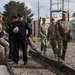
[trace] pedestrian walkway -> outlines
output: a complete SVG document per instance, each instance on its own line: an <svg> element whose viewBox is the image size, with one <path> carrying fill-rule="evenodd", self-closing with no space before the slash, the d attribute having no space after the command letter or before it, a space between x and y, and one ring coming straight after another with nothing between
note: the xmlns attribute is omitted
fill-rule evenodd
<svg viewBox="0 0 75 75"><path fill-rule="evenodd" d="M7 69L5 65L0 65L0 75L10 75L7 70Z"/></svg>

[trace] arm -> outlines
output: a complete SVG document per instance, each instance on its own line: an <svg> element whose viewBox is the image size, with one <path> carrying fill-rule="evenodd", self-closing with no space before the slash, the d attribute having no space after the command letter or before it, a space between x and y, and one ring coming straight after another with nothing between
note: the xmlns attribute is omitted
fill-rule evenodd
<svg viewBox="0 0 75 75"><path fill-rule="evenodd" d="M27 22L26 24L26 28L28 31L27 37L30 38L28 37L32 34L32 30L28 24Z"/></svg>
<svg viewBox="0 0 75 75"><path fill-rule="evenodd" d="M49 42L49 34L50 36L49 26L48 29L47 39Z"/></svg>
<svg viewBox="0 0 75 75"><path fill-rule="evenodd" d="M40 36L45 38L47 36L42 33L42 26L40 26Z"/></svg>
<svg viewBox="0 0 75 75"><path fill-rule="evenodd" d="M56 29L55 32L56 36L58 39L62 39L62 38L59 32L59 23L57 21L56 25Z"/></svg>

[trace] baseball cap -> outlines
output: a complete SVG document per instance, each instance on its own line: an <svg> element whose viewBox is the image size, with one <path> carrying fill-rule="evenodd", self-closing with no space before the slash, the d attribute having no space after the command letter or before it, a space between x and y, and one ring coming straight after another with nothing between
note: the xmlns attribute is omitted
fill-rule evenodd
<svg viewBox="0 0 75 75"><path fill-rule="evenodd" d="M12 17L16 19L18 17L15 15Z"/></svg>
<svg viewBox="0 0 75 75"><path fill-rule="evenodd" d="M21 17L23 17L23 15L21 14L16 15L20 18Z"/></svg>

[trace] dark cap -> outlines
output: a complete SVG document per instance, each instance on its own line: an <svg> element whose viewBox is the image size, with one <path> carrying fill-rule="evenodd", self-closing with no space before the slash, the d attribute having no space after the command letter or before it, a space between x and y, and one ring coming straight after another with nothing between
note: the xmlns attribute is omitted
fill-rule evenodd
<svg viewBox="0 0 75 75"><path fill-rule="evenodd" d="M24 16L20 14L17 15L19 18L22 17Z"/></svg>
<svg viewBox="0 0 75 75"><path fill-rule="evenodd" d="M12 17L16 19L18 17L15 15Z"/></svg>

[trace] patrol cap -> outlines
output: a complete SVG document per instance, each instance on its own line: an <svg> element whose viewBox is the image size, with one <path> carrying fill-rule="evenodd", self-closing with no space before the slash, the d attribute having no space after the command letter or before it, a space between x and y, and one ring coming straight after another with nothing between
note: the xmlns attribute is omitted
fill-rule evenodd
<svg viewBox="0 0 75 75"><path fill-rule="evenodd" d="M46 18L42 18L42 20L46 21Z"/></svg>
<svg viewBox="0 0 75 75"><path fill-rule="evenodd" d="M62 15L64 15L69 12L66 11L64 11L63 10Z"/></svg>
<svg viewBox="0 0 75 75"><path fill-rule="evenodd" d="M3 17L2 13L0 13L0 17Z"/></svg>
<svg viewBox="0 0 75 75"><path fill-rule="evenodd" d="M56 20L53 18L51 18L51 21Z"/></svg>
<svg viewBox="0 0 75 75"><path fill-rule="evenodd" d="M28 21L32 21L32 19L28 17L27 20Z"/></svg>

